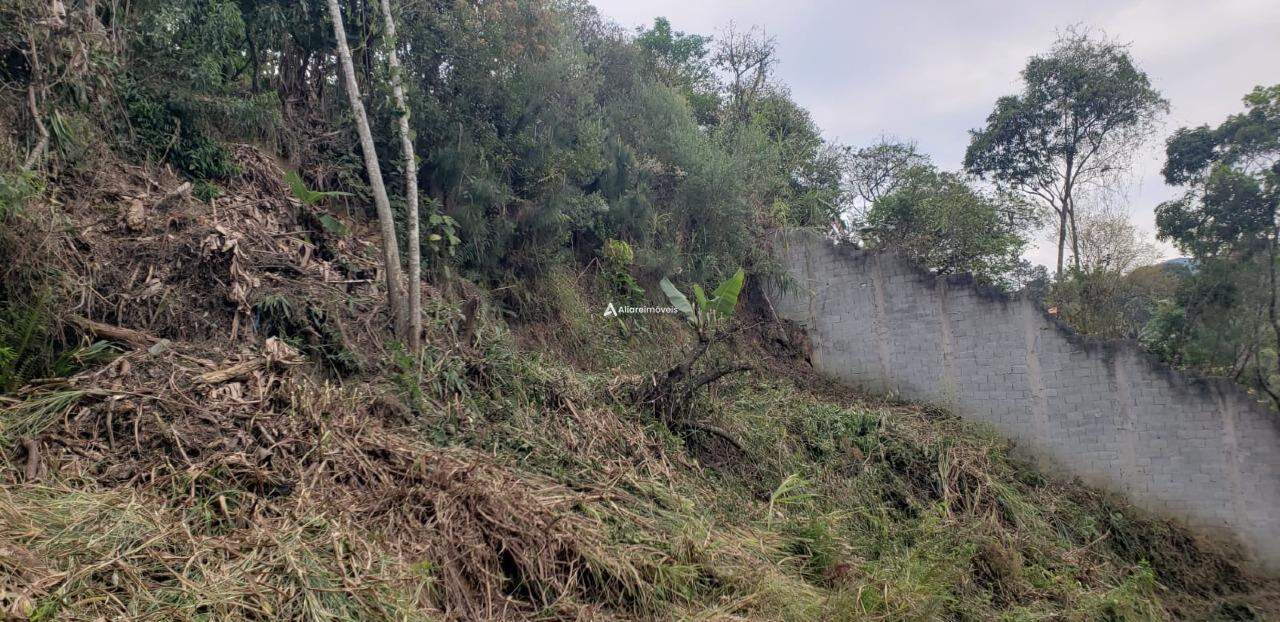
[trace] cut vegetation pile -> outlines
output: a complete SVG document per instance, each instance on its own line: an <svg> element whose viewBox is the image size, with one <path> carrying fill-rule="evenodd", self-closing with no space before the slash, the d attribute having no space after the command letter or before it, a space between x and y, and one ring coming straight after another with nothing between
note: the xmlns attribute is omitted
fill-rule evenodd
<svg viewBox="0 0 1280 622"><path fill-rule="evenodd" d="M129 166L104 167L61 186L6 218L2 249L7 313L27 298L32 319L19 353L45 364L10 370L0 416L0 607L9 620L695 619L706 620L1266 619L1278 615L1275 584L1250 575L1228 549L1080 485L1051 481L1010 459L1006 442L942 413L858 395L817 381L788 346L792 331L768 323L739 331L729 348L763 367L700 394L692 405L702 420L734 436L741 450L716 454L696 429L675 429L624 399L617 387L680 359L681 326L669 317L615 325L586 316L601 280L595 273L553 274L531 287L549 309L539 326L462 317L476 303L450 298L460 285L428 290L430 325L421 358L387 344L373 232L359 221L291 198L281 168L251 147L234 149L242 173L216 197L193 198L177 179Z"/></svg>

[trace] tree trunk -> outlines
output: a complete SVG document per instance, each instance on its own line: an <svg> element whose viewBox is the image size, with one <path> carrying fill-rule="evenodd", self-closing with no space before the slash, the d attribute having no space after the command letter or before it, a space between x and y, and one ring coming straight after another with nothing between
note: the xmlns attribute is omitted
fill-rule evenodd
<svg viewBox="0 0 1280 622"><path fill-rule="evenodd" d="M408 264L408 280L409 343L411 351L416 353L420 347L422 325L421 296L421 268L419 222L419 207L417 167L413 141L410 131L410 111L406 101L402 79L402 69L398 58L395 23L391 11L390 0L381 0L381 8L384 15L392 89L396 107L404 159L406 203L407 213L406 217Z"/></svg>
<svg viewBox="0 0 1280 622"><path fill-rule="evenodd" d="M253 36L251 31L252 25L246 26L246 41L249 54L249 60L251 71L251 92L256 96L260 91L259 77L261 72L259 55L256 41Z"/></svg>
<svg viewBox="0 0 1280 622"><path fill-rule="evenodd" d="M1067 156L1061 201L1064 222L1060 231L1059 274L1062 268L1062 246L1064 245L1067 223L1069 219L1073 263L1078 271L1080 267L1080 260L1076 230L1076 226L1073 191L1075 180L1073 173L1075 168L1074 148L1069 151Z"/></svg>
<svg viewBox="0 0 1280 622"><path fill-rule="evenodd" d="M1280 226L1276 226L1276 214L1273 209L1272 217L1272 230L1268 246L1269 276L1269 289L1268 316L1272 331L1276 351L1280 354L1280 312L1277 308L1280 283L1277 274L1278 244L1280 246ZM1270 385L1269 379L1261 373L1261 360L1259 360L1258 373L1260 388L1270 396L1277 407L1280 408L1280 395ZM1278 356L1275 365L1275 372L1280 375L1280 356Z"/></svg>
<svg viewBox="0 0 1280 622"><path fill-rule="evenodd" d="M396 331L402 337L406 331L405 320L407 315L401 291L402 283L399 253L393 218L382 176L371 132L356 80L354 67L343 24L338 0L328 0L328 6L335 33L346 90L356 124L368 176L373 193L382 236L388 301Z"/></svg>
<svg viewBox="0 0 1280 622"><path fill-rule="evenodd" d="M1060 224L1058 238L1056 273L1057 277L1061 280L1064 261L1064 250L1066 237L1067 215L1064 205L1063 209L1058 210L1058 214L1060 218Z"/></svg>
<svg viewBox="0 0 1280 622"><path fill-rule="evenodd" d="M1077 229L1074 208L1074 200L1068 206L1068 211L1070 223L1070 229L1071 243L1073 258L1073 264L1077 270L1081 270L1081 261L1078 243Z"/></svg>

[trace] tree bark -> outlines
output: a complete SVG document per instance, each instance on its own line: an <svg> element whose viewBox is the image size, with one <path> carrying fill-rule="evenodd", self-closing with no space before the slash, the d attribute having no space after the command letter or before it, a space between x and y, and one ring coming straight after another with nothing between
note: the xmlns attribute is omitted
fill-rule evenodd
<svg viewBox="0 0 1280 622"><path fill-rule="evenodd" d="M1074 207L1074 200L1072 200L1068 206L1068 211L1070 223L1070 233L1074 267L1079 271L1081 268L1081 261L1078 241L1077 228Z"/></svg>
<svg viewBox="0 0 1280 622"><path fill-rule="evenodd" d="M416 156L410 129L410 111L406 101L402 79L402 69L398 58L395 23L391 11L390 0L381 0L381 8L384 15L392 89L397 114L404 160L406 203L407 213L406 218L408 265L408 280L409 348L415 353L419 350L422 330L421 291L421 274L419 204Z"/></svg>
<svg viewBox="0 0 1280 622"><path fill-rule="evenodd" d="M1061 280L1064 262L1064 251L1066 236L1067 218L1067 214L1064 207L1057 212L1060 218L1057 253L1056 272L1057 277Z"/></svg>
<svg viewBox="0 0 1280 622"><path fill-rule="evenodd" d="M25 172L32 170L44 155L47 149L50 138L50 134L40 118L40 114L36 106L35 89L34 83L28 87L28 106L38 133L39 138L37 143L25 159L22 168Z"/></svg>
<svg viewBox="0 0 1280 622"><path fill-rule="evenodd" d="M1280 242L1280 226L1276 226L1276 213L1273 207L1272 220L1272 230L1268 246L1269 276L1269 286L1268 317L1272 328L1274 343L1277 353L1280 353L1280 312L1277 308L1277 299L1280 294L1277 272L1278 246ZM1280 395L1270 387L1269 379L1261 374L1261 361L1259 361L1258 370L1260 388L1269 395L1278 408L1280 408ZM1280 374L1280 355L1275 364L1277 374Z"/></svg>
<svg viewBox="0 0 1280 622"><path fill-rule="evenodd" d="M67 319L83 330L93 335L116 341L127 343L140 348L148 348L161 340L156 336L137 330L96 322L80 316L72 315Z"/></svg>
<svg viewBox="0 0 1280 622"><path fill-rule="evenodd" d="M1062 253L1061 249L1065 242L1066 228L1069 222L1073 263L1076 269L1080 270L1080 261L1075 219L1073 190L1076 180L1074 174L1075 167L1074 146L1067 155L1061 202L1064 222L1060 231L1061 235L1059 257L1059 273L1062 268Z"/></svg>
<svg viewBox="0 0 1280 622"><path fill-rule="evenodd" d="M399 253L393 218L365 109L361 100L350 49L347 40L338 0L328 0L328 7L335 34L346 90L356 124L368 176L373 193L382 237L388 301L396 331L402 337L407 331L405 321L407 314L401 291L402 281Z"/></svg>

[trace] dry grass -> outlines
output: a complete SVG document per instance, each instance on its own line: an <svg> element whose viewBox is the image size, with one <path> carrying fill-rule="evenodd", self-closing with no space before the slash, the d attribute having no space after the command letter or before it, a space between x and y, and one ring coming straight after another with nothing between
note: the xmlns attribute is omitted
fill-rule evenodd
<svg viewBox="0 0 1280 622"><path fill-rule="evenodd" d="M0 401L0 606L9 619L55 620L635 620L1202 619L1277 615L1275 584L1252 577L1235 563L1232 551L1079 485L1048 481L1010 459L1006 443L943 414L879 400L823 384L804 371L803 354L784 327L743 332L732 348L762 362L760 373L724 385L694 404L700 415L742 438L744 452L712 464L695 435L679 434L611 394L621 373L652 370L677 357L676 325L658 323L629 333L582 316L589 274L559 284L572 297L555 317L514 336L494 321L461 343L456 310L441 298L423 358L392 357L385 342L371 232L344 220L348 234L323 229L315 212L287 198L275 163L247 147L236 148L244 177L211 205L187 200L149 212L172 179L133 167L99 173L62 213L72 224L31 242L57 258L64 311L150 334L143 344L122 343L123 354L65 377L32 383ZM572 340L556 334L556 322L587 329Z"/></svg>

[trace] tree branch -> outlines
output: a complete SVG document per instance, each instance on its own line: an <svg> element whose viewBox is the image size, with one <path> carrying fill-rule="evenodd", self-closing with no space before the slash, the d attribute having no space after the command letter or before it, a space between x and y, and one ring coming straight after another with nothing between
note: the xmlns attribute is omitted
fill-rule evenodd
<svg viewBox="0 0 1280 622"><path fill-rule="evenodd" d="M720 379L727 375L751 370L755 368L747 364L741 364L730 367L706 373L691 381L689 391L691 392Z"/></svg>

